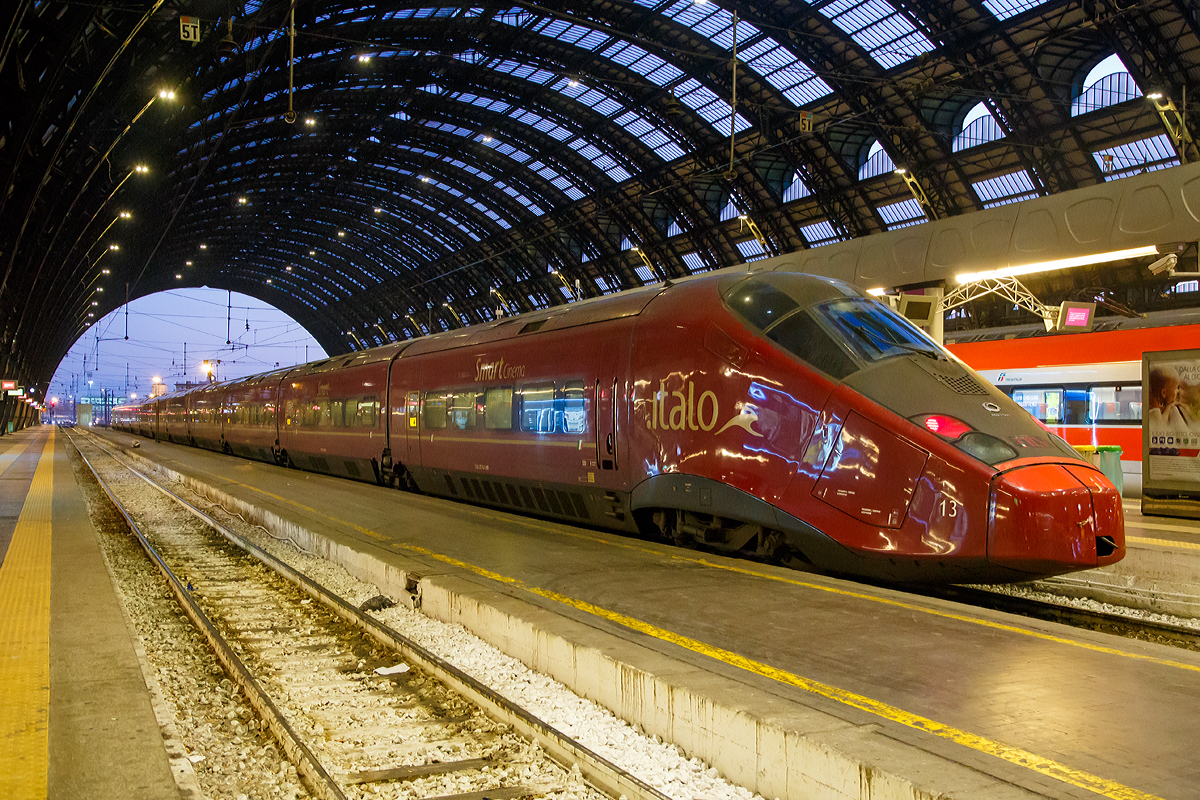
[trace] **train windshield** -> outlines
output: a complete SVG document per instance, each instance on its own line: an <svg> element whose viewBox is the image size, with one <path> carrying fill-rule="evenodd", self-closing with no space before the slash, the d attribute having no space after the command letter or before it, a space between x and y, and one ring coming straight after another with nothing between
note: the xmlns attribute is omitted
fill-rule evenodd
<svg viewBox="0 0 1200 800"><path fill-rule="evenodd" d="M897 356L915 353L937 359L946 359L945 353L916 327L881 303L864 298L847 297L816 305L815 311L826 319L864 361L871 363Z"/></svg>

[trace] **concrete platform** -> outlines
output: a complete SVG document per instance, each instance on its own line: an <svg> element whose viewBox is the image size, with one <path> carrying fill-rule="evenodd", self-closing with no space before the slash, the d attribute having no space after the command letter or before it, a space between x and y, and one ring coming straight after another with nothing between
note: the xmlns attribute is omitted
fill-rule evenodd
<svg viewBox="0 0 1200 800"><path fill-rule="evenodd" d="M887 590L667 546L140 439L137 456L159 464L244 516L327 556L398 597L408 578L420 578L422 610L439 619L460 622L504 651L717 767L727 777L772 799L857 798L1191 797L1200 777L1192 743L1200 738L1200 654L982 611ZM107 433L108 439L128 447L134 437Z"/></svg>
<svg viewBox="0 0 1200 800"><path fill-rule="evenodd" d="M155 800L180 797L136 652L68 459L68 443L51 426L27 428L0 440L0 797L8 800L58 798L148 798Z"/></svg>
<svg viewBox="0 0 1200 800"><path fill-rule="evenodd" d="M1125 499L1127 555L1121 562L1106 568L1054 578L1041 582L1055 591L1070 595L1120 603L1131 607L1193 619L1200 618L1200 521L1166 517L1142 515L1140 503Z"/></svg>

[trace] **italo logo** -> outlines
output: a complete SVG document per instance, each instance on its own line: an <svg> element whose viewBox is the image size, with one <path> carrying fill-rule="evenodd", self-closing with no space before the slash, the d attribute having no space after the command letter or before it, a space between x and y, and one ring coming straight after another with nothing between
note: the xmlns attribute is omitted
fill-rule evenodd
<svg viewBox="0 0 1200 800"><path fill-rule="evenodd" d="M475 381L482 381L524 378L525 370L524 365L513 365L506 363L504 358L490 362L486 362L481 358L476 360L475 371Z"/></svg>
<svg viewBox="0 0 1200 800"><path fill-rule="evenodd" d="M719 400L714 392L705 389L697 398L695 385L690 380L680 390L668 391L664 379L651 402L651 413L647 421L647 427L652 430L672 430L711 431L715 428L720 417L720 407ZM717 431L717 435L732 427L739 427L755 437L763 436L751 427L758 419L758 414L751 406L744 406Z"/></svg>

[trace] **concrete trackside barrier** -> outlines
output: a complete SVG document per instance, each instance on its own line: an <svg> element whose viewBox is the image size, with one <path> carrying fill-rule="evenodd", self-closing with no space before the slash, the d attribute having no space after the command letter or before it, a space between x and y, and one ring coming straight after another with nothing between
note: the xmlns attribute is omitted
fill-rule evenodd
<svg viewBox="0 0 1200 800"><path fill-rule="evenodd" d="M451 572L420 578L419 609L434 619L458 624L533 670L546 674L647 733L675 744L683 753L706 761L732 782L775 800L942 800L956 796L997 800L1049 796L1027 791L994 774L995 758L968 751L959 760L932 753L914 737L909 743L848 711L845 716L779 700L768 691L750 687L678 658L630 642L547 607L497 591L472 577ZM395 599L412 598L410 573L424 571L421 562L365 542L341 544L192 477L162 466L124 447L123 453L150 471L177 482L311 554L322 556ZM715 702L704 689L723 682L726 696L745 696L737 706Z"/></svg>

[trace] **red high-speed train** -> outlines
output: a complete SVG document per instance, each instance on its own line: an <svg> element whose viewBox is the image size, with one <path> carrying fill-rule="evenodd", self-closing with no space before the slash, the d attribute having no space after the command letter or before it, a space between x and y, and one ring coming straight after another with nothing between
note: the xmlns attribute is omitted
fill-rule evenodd
<svg viewBox="0 0 1200 800"><path fill-rule="evenodd" d="M345 477L402 485L430 494L609 528L653 533L718 549L810 563L825 570L891 580L943 582L1012 581L1112 564L1125 555L1122 500L1105 477L1011 400L890 309L842 282L794 273L729 272L668 283L385 346L121 407L112 415L116 428Z"/></svg>

